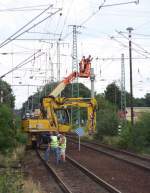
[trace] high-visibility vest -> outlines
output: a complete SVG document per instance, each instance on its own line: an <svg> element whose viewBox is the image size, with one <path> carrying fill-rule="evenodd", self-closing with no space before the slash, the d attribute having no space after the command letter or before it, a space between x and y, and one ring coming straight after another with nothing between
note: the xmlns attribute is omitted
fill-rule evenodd
<svg viewBox="0 0 150 193"><path fill-rule="evenodd" d="M36 141L36 137L33 135L31 139L32 141Z"/></svg>
<svg viewBox="0 0 150 193"><path fill-rule="evenodd" d="M61 149L66 149L66 137L64 135L63 138L61 140L61 146L60 144Z"/></svg>
<svg viewBox="0 0 150 193"><path fill-rule="evenodd" d="M51 136L51 144L50 142L51 147L55 147L53 148L58 147L58 141L57 136Z"/></svg>

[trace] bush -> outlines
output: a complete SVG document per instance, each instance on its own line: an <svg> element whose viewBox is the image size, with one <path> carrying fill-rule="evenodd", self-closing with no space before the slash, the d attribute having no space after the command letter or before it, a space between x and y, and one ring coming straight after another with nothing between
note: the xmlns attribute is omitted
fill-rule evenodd
<svg viewBox="0 0 150 193"><path fill-rule="evenodd" d="M118 144L121 148L127 149L139 152L143 151L146 148L150 146L150 113L143 113L140 118L138 122L136 123L135 123L134 127L130 126L132 125L128 123L122 127L122 130L120 136L120 140Z"/></svg>
<svg viewBox="0 0 150 193"><path fill-rule="evenodd" d="M24 192L22 190L22 176L21 172L10 170L12 169L8 169L3 172L3 175L0 176L0 192L3 193L20 193Z"/></svg>
<svg viewBox="0 0 150 193"><path fill-rule="evenodd" d="M21 144L26 144L27 140L27 134L22 132L21 129L21 117L20 116L16 116L15 119L15 123L16 133L16 137L15 135L16 142L20 143Z"/></svg>
<svg viewBox="0 0 150 193"><path fill-rule="evenodd" d="M127 122L124 126L123 124L120 134L120 141L118 142L118 146L124 149L130 149L132 146L132 134L131 130L132 132L132 127L130 123Z"/></svg>
<svg viewBox="0 0 150 193"><path fill-rule="evenodd" d="M7 151L9 149L13 148L13 147L15 143L15 129L13 123L13 113L11 109L5 105L0 105L0 151Z"/></svg>
<svg viewBox="0 0 150 193"><path fill-rule="evenodd" d="M21 144L26 144L27 140L27 134L23 133L22 134L19 130L19 132L17 132L16 137L16 141Z"/></svg>
<svg viewBox="0 0 150 193"><path fill-rule="evenodd" d="M116 113L112 110L106 109L102 109L104 110L99 110L97 113L97 132L96 137L101 140L103 137L104 136L113 136L117 135L118 131L118 119Z"/></svg>

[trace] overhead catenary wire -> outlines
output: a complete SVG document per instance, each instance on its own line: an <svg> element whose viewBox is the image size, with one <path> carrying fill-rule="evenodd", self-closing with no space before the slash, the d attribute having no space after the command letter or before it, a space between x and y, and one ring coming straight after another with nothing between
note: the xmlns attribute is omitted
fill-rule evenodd
<svg viewBox="0 0 150 193"><path fill-rule="evenodd" d="M127 45L122 42L118 40L114 37L113 36L109 36L111 40L114 40L115 41L124 47L128 48L128 45ZM150 57L142 53L141 52L141 51L134 48L131 49L133 50L137 53L145 57L145 59L150 58Z"/></svg>
<svg viewBox="0 0 150 193"><path fill-rule="evenodd" d="M102 4L97 8L99 9L94 12L89 16L87 17L89 18L87 18L80 24L81 26L88 22L89 20L99 12L104 5L106 1L107 0L104 0Z"/></svg>
<svg viewBox="0 0 150 193"><path fill-rule="evenodd" d="M61 40L62 35L64 28L64 27L66 24L69 14L71 10L71 6L73 5L73 1L75 0L72 0L70 4L70 6L68 6L67 12L66 16L64 20L62 29L60 33L59 40Z"/></svg>
<svg viewBox="0 0 150 193"><path fill-rule="evenodd" d="M119 3L115 3L101 6L99 6L99 10L101 7L108 7L117 6L131 4L136 3L134 4L139 4L139 0L135 1L131 1Z"/></svg>
<svg viewBox="0 0 150 193"><path fill-rule="evenodd" d="M85 24L87 22L101 10L101 8L105 7L103 8L107 7L118 6L129 4L133 3L131 4L135 3L138 4L139 2L139 0L135 1L130 1L122 3L107 4L105 4L106 2L106 0L104 0L102 4L98 7L98 10L94 12L86 19L81 23L81 25Z"/></svg>
<svg viewBox="0 0 150 193"><path fill-rule="evenodd" d="M80 25L81 25L81 26L85 24L92 18L97 14L98 14L100 10L104 7L105 9L105 7L120 6L128 4L134 4L132 3L139 4L139 0L135 1L130 1L122 3L118 3L110 4L107 5L107 3L105 6L106 0L104 0L102 4L98 7L98 10L97 10L90 15L83 21L82 21ZM71 32L69 33L68 33L65 35L64 35L63 39L66 39L70 34L71 36Z"/></svg>
<svg viewBox="0 0 150 193"><path fill-rule="evenodd" d="M97 10L90 15L83 21L81 23L79 26L82 26L86 23L100 11L100 9ZM63 38L62 37L63 40L67 38L68 36L72 34L72 32L68 32L70 33L65 34ZM104 1L101 5L102 8L102 4L103 6L106 1L104 0ZM62 36L62 32L63 32L62 30L60 38ZM64 24L65 26L65 21Z"/></svg>
<svg viewBox="0 0 150 193"><path fill-rule="evenodd" d="M149 52L142 47L138 44L132 41L132 45L133 44L139 48L140 50L141 48L141 52L142 51L146 54L150 55L150 52ZM116 30L116 32L126 39L129 40L129 38L124 35L123 32L119 31Z"/></svg>
<svg viewBox="0 0 150 193"><path fill-rule="evenodd" d="M51 7L53 6L51 5L49 6L43 11L35 17L28 22L28 23L23 26L13 34L5 40L0 44L0 48L4 46L2 45L4 45L11 40L12 37L13 39L13 36L17 35L19 32L29 25L38 18L44 13Z"/></svg>
<svg viewBox="0 0 150 193"><path fill-rule="evenodd" d="M37 31L35 32L31 31L26 33L36 34L47 35L59 35L61 34L49 32L41 32Z"/></svg>
<svg viewBox="0 0 150 193"><path fill-rule="evenodd" d="M16 66L10 70L6 73L0 76L0 79L4 78L5 76L14 71L20 68L26 64L34 60L36 59L34 58L37 58L44 54L45 53L40 51L42 50L38 50L38 51L27 58L20 63Z"/></svg>
<svg viewBox="0 0 150 193"><path fill-rule="evenodd" d="M35 20L39 17L52 6L52 5L50 6L45 10L29 22L25 25L12 35L3 42L0 44L0 48L4 46L17 38L30 30L35 27L49 18L54 15L62 9L59 9L56 11L52 13L48 16L38 22L34 24L30 27L24 31L19 34L17 34L21 31Z"/></svg>
<svg viewBox="0 0 150 193"><path fill-rule="evenodd" d="M8 12L13 11L11 12L15 11L13 12L20 11L33 11L42 10L43 8L48 6L48 4L43 5L45 4L41 5L29 6L15 7L6 9L0 9L0 12Z"/></svg>

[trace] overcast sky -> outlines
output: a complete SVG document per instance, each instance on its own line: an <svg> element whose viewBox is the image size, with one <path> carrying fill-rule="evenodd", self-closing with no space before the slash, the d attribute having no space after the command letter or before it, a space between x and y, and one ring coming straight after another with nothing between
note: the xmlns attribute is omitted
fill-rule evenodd
<svg viewBox="0 0 150 193"><path fill-rule="evenodd" d="M77 38L78 46L78 61L83 55L87 56L90 54L93 58L92 64L96 75L95 86L96 93L103 92L107 85L114 81L120 86L121 72L121 55L123 52L126 58L128 58L128 38L127 27L133 27L132 37L133 73L133 95L136 97L143 97L145 93L150 92L150 41L150 1L146 0L140 0L139 4L133 3L137 1L117 0L86 0L55 0L51 1L47 0L26 0L22 1L16 0L0 0L0 51L0 76L6 73L14 67L35 53L40 49L38 58L32 57L30 62L2 78L11 84L16 98L16 108L20 108L23 102L39 88L46 83L52 80L57 80L57 44L58 38L61 38L60 45L60 56L61 68L60 78L62 79L71 72L72 66L72 29L71 25L79 25ZM44 10L50 6L53 5L33 22L21 31L28 31L5 45L2 43ZM129 92L129 60L125 59L126 89ZM54 15L35 27L34 25L52 14ZM89 87L90 87L90 80L79 80ZM117 3L123 5L112 5ZM35 85L33 86L23 86L25 85ZM27 29L31 27L31 31Z"/></svg>

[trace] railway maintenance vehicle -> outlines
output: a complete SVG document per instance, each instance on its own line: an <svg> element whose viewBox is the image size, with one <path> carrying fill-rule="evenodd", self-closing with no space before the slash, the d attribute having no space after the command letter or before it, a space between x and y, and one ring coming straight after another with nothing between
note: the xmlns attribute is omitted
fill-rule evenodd
<svg viewBox="0 0 150 193"><path fill-rule="evenodd" d="M72 129L72 125L70 119L69 110L72 106L73 107L85 108L87 112L87 116L86 127L87 132L91 134L95 132L96 122L96 107L97 103L95 98L81 98L83 97L75 98L69 98L59 97L60 93L64 90L67 85L71 83L74 79L78 77L81 78L90 78L91 58L90 56L87 58L83 57L79 64L80 68L79 67L79 72L75 71L61 81L48 96L42 98L41 104L41 108L37 110L38 109L35 110L34 115L35 116L24 118L22 121L22 128L24 132L28 133L28 144L31 144L33 139L38 141L40 139L41 135L49 132L54 131L62 133L71 131Z"/></svg>

